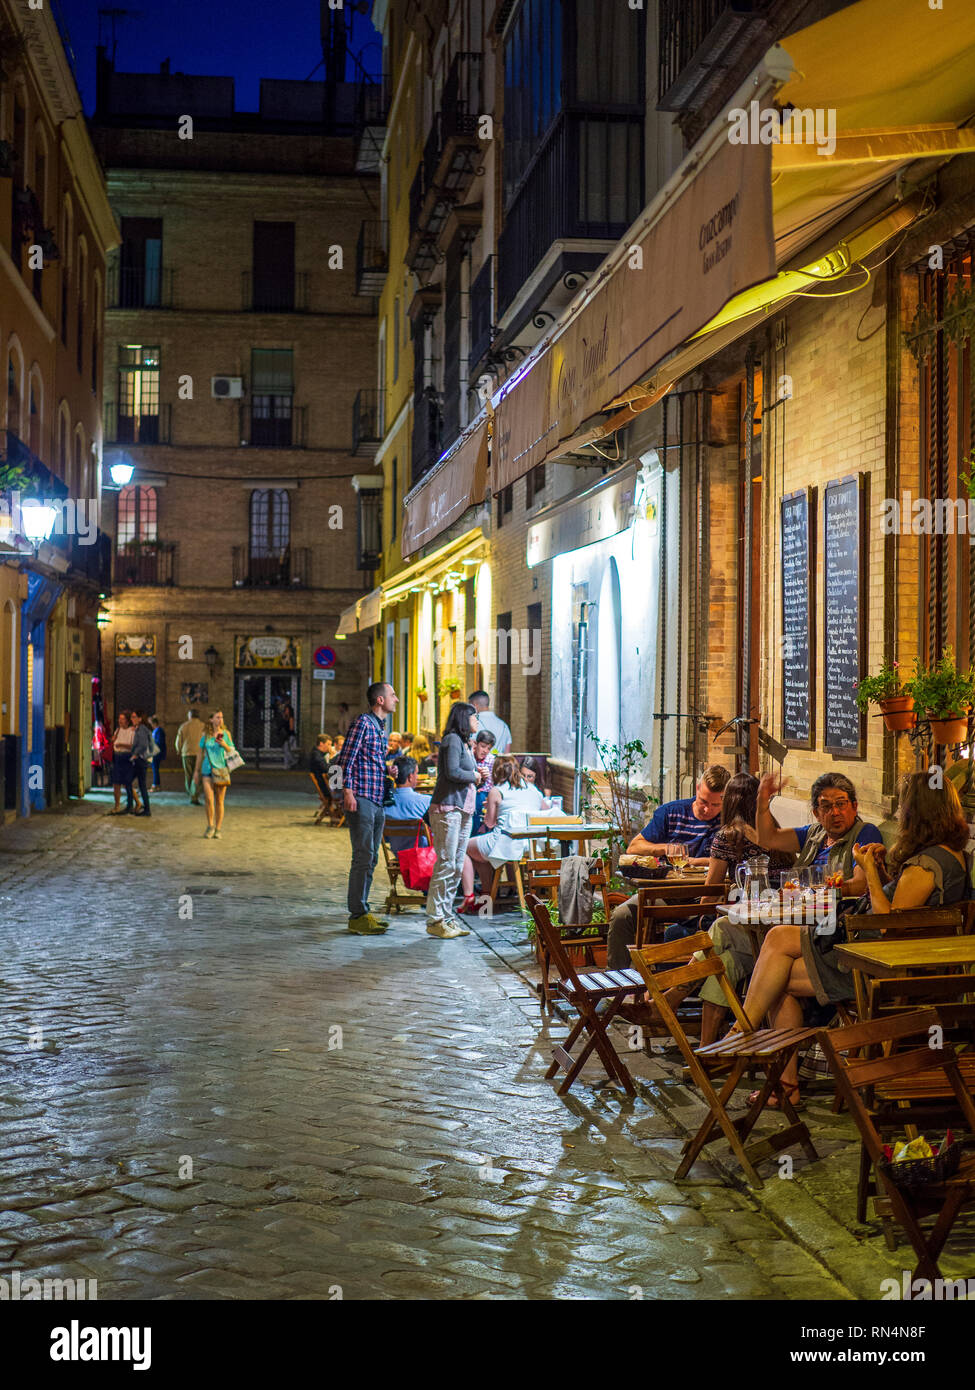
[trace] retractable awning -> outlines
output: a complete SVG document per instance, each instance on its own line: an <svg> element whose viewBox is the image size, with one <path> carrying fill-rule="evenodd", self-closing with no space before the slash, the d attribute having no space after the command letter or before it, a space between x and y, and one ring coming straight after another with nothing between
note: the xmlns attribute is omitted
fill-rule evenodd
<svg viewBox="0 0 975 1390"><path fill-rule="evenodd" d="M401 551L404 561L443 532L471 506L483 502L487 486L488 452L488 419L485 413L466 430L456 445L404 499L405 516L401 536Z"/></svg>
<svg viewBox="0 0 975 1390"><path fill-rule="evenodd" d="M373 590L342 611L336 631L336 637L349 636L375 626L380 620L382 601L382 587Z"/></svg>

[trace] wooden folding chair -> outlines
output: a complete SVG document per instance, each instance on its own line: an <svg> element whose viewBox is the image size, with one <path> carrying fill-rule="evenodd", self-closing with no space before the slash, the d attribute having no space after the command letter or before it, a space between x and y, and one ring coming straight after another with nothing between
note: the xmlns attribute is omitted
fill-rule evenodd
<svg viewBox="0 0 975 1390"><path fill-rule="evenodd" d="M317 778L314 773L309 772L309 776L313 783L319 798L320 805L314 819L314 824L319 825L330 812L332 803L330 795L326 796L323 792Z"/></svg>
<svg viewBox="0 0 975 1390"><path fill-rule="evenodd" d="M607 1029L622 1003L644 992L640 974L634 970L577 972L565 949L558 930L552 925L547 908L535 894L529 894L528 903L538 933L559 975L553 990L577 1010L578 1018L564 1042L553 1047L551 1065L546 1073L546 1079L553 1079L561 1068L567 1074L557 1090L559 1095L566 1095L592 1052L596 1051L610 1080L619 1082L630 1097L636 1094L631 1075L609 1039ZM583 1032L587 1037L579 1054L574 1059L571 1050ZM597 1012L597 1005L609 1000L608 1007L604 1013Z"/></svg>
<svg viewBox="0 0 975 1390"><path fill-rule="evenodd" d="M819 1039L859 1131L862 1144L861 1175L873 1165L891 1213L906 1233L918 1258L914 1278L940 1279L938 1258L961 1208L975 1199L975 1153L964 1153L955 1176L914 1189L896 1184L884 1168L883 1134L902 1132L909 1123L944 1123L945 1101L952 1100L970 1135L975 1131L975 1104L960 1068L953 1044L942 1039L942 1047L931 1045L939 1039L930 1030L945 1027L939 1010L931 1008L857 1024L840 1030L820 1030ZM911 1038L923 1038L923 1044L908 1051L892 1051L895 1045ZM934 1229L925 1237L919 1221L936 1213ZM884 1056L853 1056L878 1045L885 1048Z"/></svg>
<svg viewBox="0 0 975 1390"><path fill-rule="evenodd" d="M397 913L405 907L426 905L427 893L408 889L402 885L402 875L396 852L389 843L390 838L408 838L412 846L420 830L420 844L432 845L429 826L423 820L393 820L386 818L383 828L381 846L390 887L383 910L388 913Z"/></svg>
<svg viewBox="0 0 975 1390"><path fill-rule="evenodd" d="M638 949L648 942L652 943L661 939L664 928L671 923L701 915L713 910L714 904L701 904L702 885L682 885L675 891L669 884L666 902L656 901L661 896L659 886L650 883L640 885L637 890L636 939L635 943Z"/></svg>
<svg viewBox="0 0 975 1390"><path fill-rule="evenodd" d="M521 864L526 896L548 894L551 905L557 908L561 859L531 859ZM586 968L594 966L593 945L604 944L604 937L582 935L583 928L592 925L588 923L572 924L562 923L558 929L562 947L573 960L580 955ZM541 935L536 931L535 938L536 957L541 970L539 1001L542 1012L551 1011L551 991L549 987L551 958ZM599 865L589 876L591 885L600 891L603 901L607 928L611 910L605 866ZM567 928L571 931L573 925L578 925L580 934L571 936L561 935Z"/></svg>
<svg viewBox="0 0 975 1390"><path fill-rule="evenodd" d="M800 1119L780 1082L782 1072L801 1044L816 1036L816 1029L754 1029L745 1015L709 935L703 932L676 942L642 948L630 947L631 958L644 981L659 1014L683 1054L692 1078L708 1102L709 1113L695 1135L686 1141L675 1177L684 1178L704 1147L723 1133L752 1186L763 1186L754 1164L798 1143L811 1161L818 1158L806 1124ZM740 1031L704 1047L693 1049L665 994L668 989L713 976L717 978ZM755 1068L765 1079L745 1116L732 1121L725 1107L747 1069ZM750 1143L745 1142L772 1093L777 1094L786 1128ZM658 974L653 967L699 952L703 957ZM711 1077L728 1073L720 1092L715 1090Z"/></svg>
<svg viewBox="0 0 975 1390"><path fill-rule="evenodd" d="M843 919L846 927L847 938L851 943L871 934L887 938L897 937L910 938L933 936L968 935L975 929L975 902L968 902L946 907L910 909L883 914L846 914ZM871 994L872 982L854 969L855 1012L860 1020L869 1020L871 1016Z"/></svg>

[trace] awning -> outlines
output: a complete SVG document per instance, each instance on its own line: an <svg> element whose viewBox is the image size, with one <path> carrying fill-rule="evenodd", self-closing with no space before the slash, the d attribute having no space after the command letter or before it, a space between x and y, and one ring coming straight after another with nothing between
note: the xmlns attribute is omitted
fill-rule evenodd
<svg viewBox="0 0 975 1390"><path fill-rule="evenodd" d="M660 196L666 207L647 229L624 238L623 253L599 279L595 291L552 341L503 387L497 401L492 466L492 491L498 492L546 458L558 454L584 421L595 415L711 319L732 295L771 276L775 269L771 209L771 146L759 144L732 145L727 138L727 125L713 125ZM675 199L670 185L684 181L684 188Z"/></svg>
<svg viewBox="0 0 975 1390"><path fill-rule="evenodd" d="M382 601L382 588L378 587L342 611L335 635L339 637L348 636L375 626L380 620Z"/></svg>
<svg viewBox="0 0 975 1390"><path fill-rule="evenodd" d="M401 550L404 561L444 531L470 507L483 502L487 486L488 450L488 422L485 414L467 430L454 447L404 500L405 512L401 538Z"/></svg>

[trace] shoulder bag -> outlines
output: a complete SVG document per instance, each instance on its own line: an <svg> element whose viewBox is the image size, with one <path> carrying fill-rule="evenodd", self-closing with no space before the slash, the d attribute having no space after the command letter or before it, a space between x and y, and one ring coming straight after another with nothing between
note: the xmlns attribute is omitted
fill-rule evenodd
<svg viewBox="0 0 975 1390"><path fill-rule="evenodd" d="M398 852L397 859L404 882L407 887L419 892L425 892L429 890L434 868L437 858L436 850L431 845L419 846L419 840L422 826L418 825L414 846Z"/></svg>

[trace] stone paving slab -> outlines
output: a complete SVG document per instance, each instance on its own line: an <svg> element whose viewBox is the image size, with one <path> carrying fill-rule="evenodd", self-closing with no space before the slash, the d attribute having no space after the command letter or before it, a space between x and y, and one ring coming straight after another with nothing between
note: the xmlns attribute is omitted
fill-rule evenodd
<svg viewBox="0 0 975 1390"><path fill-rule="evenodd" d="M873 1230L854 1231L833 1213L852 1206L853 1149L848 1122L820 1107L834 1153L811 1166L799 1154L792 1182L771 1179L754 1195L714 1152L685 1183L671 1180L683 1137L701 1110L672 1053L630 1054L641 1090L634 1102L598 1081L597 1068L564 1100L542 1078L559 1022L542 1032L519 918L477 919L473 936L447 942L427 938L419 912L394 916L387 936L364 940L344 930L348 835L311 822L316 802L296 776L250 774L234 780L222 841L204 841L202 813L169 789L155 799L150 821L107 816L110 794L0 830L1 985L6 1010L0 1045L0 1269L97 1279L100 1298L205 1299L401 1299L876 1298L880 1278L908 1263L905 1250L889 1256ZM964 1245L945 1265L965 1264Z"/></svg>

